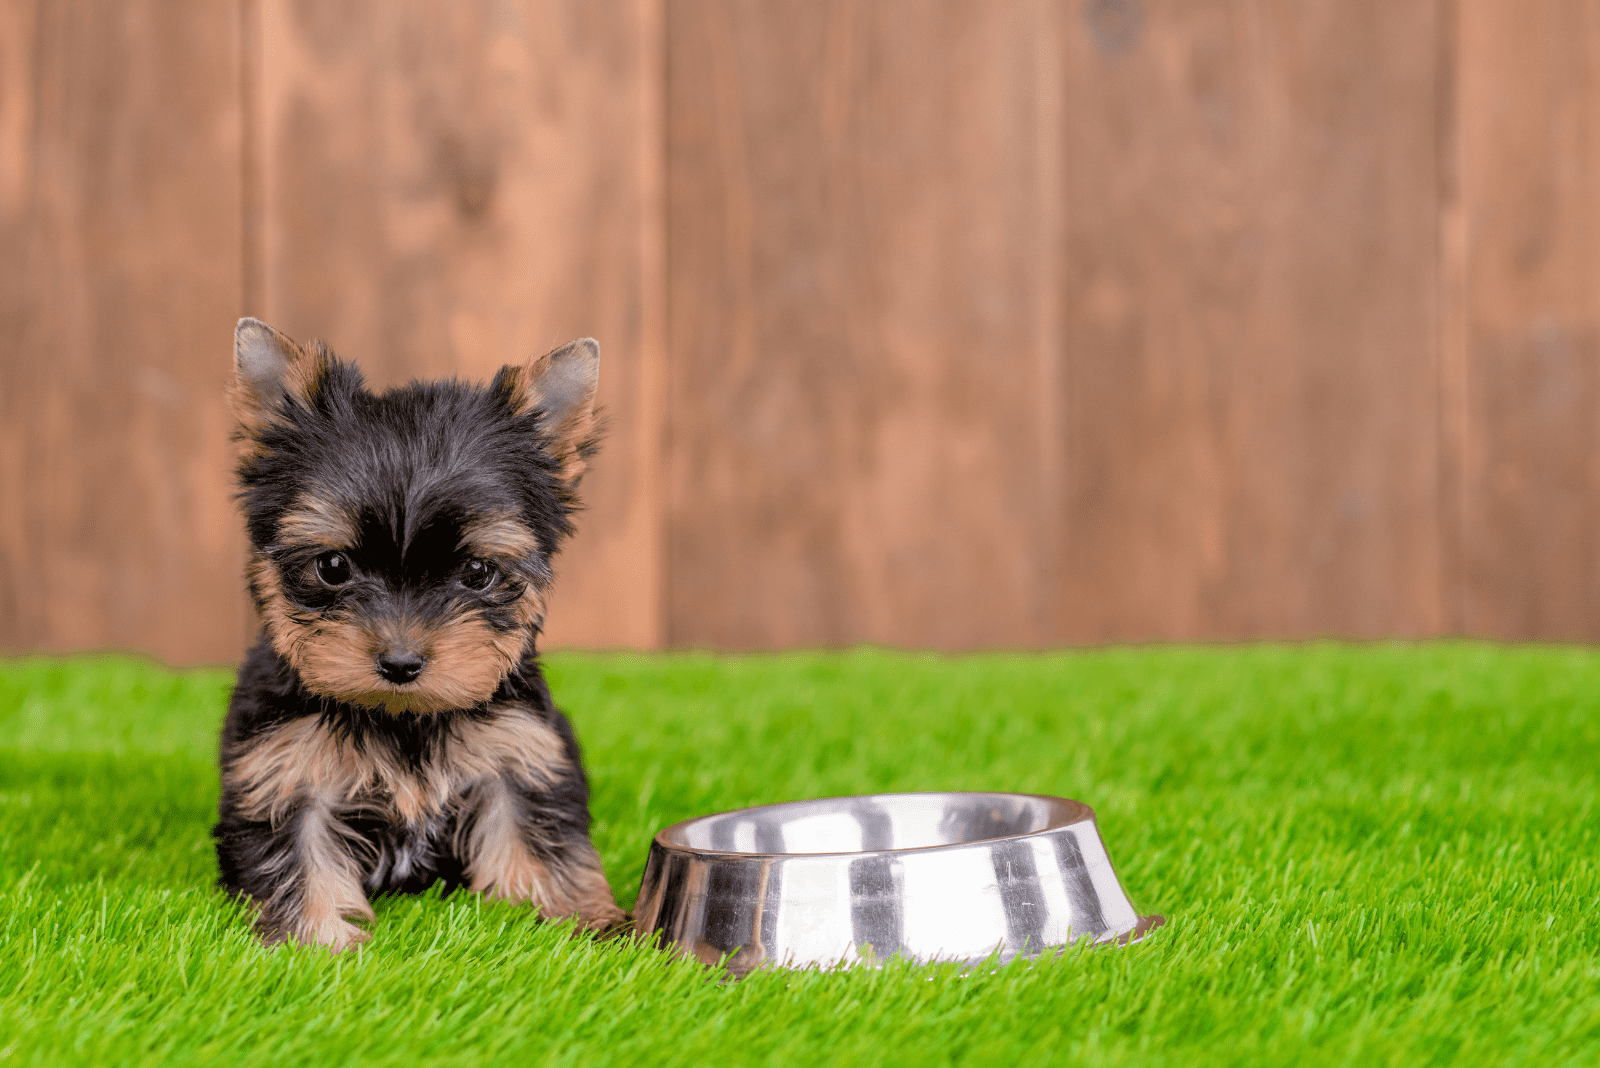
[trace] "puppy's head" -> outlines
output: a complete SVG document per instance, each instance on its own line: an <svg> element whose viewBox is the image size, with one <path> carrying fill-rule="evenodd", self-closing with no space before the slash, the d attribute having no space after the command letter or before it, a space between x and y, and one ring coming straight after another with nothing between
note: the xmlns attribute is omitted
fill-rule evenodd
<svg viewBox="0 0 1600 1068"><path fill-rule="evenodd" d="M237 476L251 544L250 584L271 641L311 691L387 711L424 713L467 707L486 701L518 663L543 622L552 556L570 530L577 483L599 434L594 404L600 354L593 340L575 341L523 365L505 367L486 388L453 381L415 383L376 395L366 389L360 372L317 343L305 348L258 320L246 318L235 329L235 377L229 392L241 451Z"/></svg>

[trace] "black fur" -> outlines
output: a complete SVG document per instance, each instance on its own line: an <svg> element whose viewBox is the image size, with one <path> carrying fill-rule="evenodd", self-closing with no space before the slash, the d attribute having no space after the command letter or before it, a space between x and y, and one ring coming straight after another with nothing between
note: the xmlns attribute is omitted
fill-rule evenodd
<svg viewBox="0 0 1600 1068"><path fill-rule="evenodd" d="M520 582L550 580L550 558L573 529L572 516L578 505L572 488L562 481L536 409L518 415L503 371L488 388L452 380L412 384L377 396L366 390L361 372L352 364L329 357L328 372L309 406L284 401L280 419L253 436L263 448L241 462L237 473L251 547L274 561L284 574L304 573L315 551L278 544L278 524L302 494L309 491L342 502L360 502L362 542L374 571L392 589L404 581L402 558L416 557L424 566L445 567L463 522L498 509L516 511L545 551L524 562ZM440 606L447 602L440 574L428 573L411 586ZM325 592L301 583L285 591L310 610L326 607ZM586 455L597 447L591 440L581 444Z"/></svg>
<svg viewBox="0 0 1600 1068"><path fill-rule="evenodd" d="M563 479L560 453L546 428L546 413L518 404L515 376L508 368L487 387L455 381L416 383L377 395L367 390L358 369L329 355L320 347L295 351L323 366L308 396L285 396L267 419L241 428L248 447L237 472L253 559L277 581L274 592L253 581L252 594L265 614L276 596L283 616L316 633L323 620L404 617L444 626L468 613L512 642L524 630L521 658L490 697L468 707L422 712L388 711L313 691L265 630L241 667L221 737L223 788L214 834L222 886L260 908L258 931L269 943L293 936L306 884L303 821L330 819L305 788L273 815L245 804L230 771L276 730L308 716L354 754L378 753L417 772L435 771L466 729L500 715L500 705L514 705L560 738L564 770L559 777L501 776L523 845L555 872L599 866L589 841L589 790L576 737L552 699L537 660L537 627L515 611L521 594L550 582L552 554L571 532L576 490ZM448 892L466 881L468 860L460 851L476 813L468 795L414 820L402 820L380 790L338 807L336 842L357 864L366 894L420 891L440 881ZM357 519L355 543L341 547L352 561L352 580L336 589L319 582L313 561L326 547L284 540L280 524L309 497L332 502ZM517 516L538 547L514 559L496 559L500 577L488 591L464 587L462 532L476 517ZM591 439L560 444L586 457L596 446Z"/></svg>
<svg viewBox="0 0 1600 1068"><path fill-rule="evenodd" d="M324 699L306 690L292 670L263 637L251 651L240 670L221 736L221 765L228 767L267 731L297 717L314 714L358 749L381 744L419 764L437 760L441 741L464 720L485 715L485 707L430 714L393 714ZM587 845L590 821L588 781L582 769L580 747L567 719L555 706L534 654L530 652L519 671L505 679L491 703L515 699L538 711L540 718L559 734L573 772L553 786L525 783L519 785L529 848L546 860L558 861L563 850ZM452 816L411 829L384 817L360 814L344 819L361 844L353 846L363 854L365 886L369 894L421 892L439 881L445 894L463 885L463 861L452 849L463 830ZM258 927L271 941L281 940L284 927L282 909L296 904L269 863L276 855L293 851L293 820L277 827L241 814L234 792L224 788L214 832L222 887L268 907ZM396 860L411 858L397 869Z"/></svg>

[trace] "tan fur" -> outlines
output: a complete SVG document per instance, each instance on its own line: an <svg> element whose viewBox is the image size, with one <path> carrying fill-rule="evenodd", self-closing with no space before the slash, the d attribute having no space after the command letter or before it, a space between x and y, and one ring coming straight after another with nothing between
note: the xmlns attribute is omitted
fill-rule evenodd
<svg viewBox="0 0 1600 1068"><path fill-rule="evenodd" d="M518 704L496 705L494 718L469 723L450 744L450 761L464 778L473 778L495 773L508 773L538 782L553 783L571 769L561 739L554 729L535 717L531 711Z"/></svg>
<svg viewBox="0 0 1600 1068"><path fill-rule="evenodd" d="M558 879L568 885L567 896L571 904L571 915L576 916L584 927L595 930L607 928L624 921L628 916L616 903L597 853L590 846L587 859L561 866L556 872Z"/></svg>
<svg viewBox="0 0 1600 1068"><path fill-rule="evenodd" d="M407 686L428 685L438 708L459 708L478 703L492 696L499 683L520 662L528 636L527 629L520 627L509 632L497 631L475 615L437 629L431 633L428 647L429 665L417 682ZM436 670L438 677L430 681L430 677Z"/></svg>
<svg viewBox="0 0 1600 1068"><path fill-rule="evenodd" d="M520 662L529 628L541 624L545 610L542 593L531 585L517 606L521 626L509 632L496 631L474 613L432 630L403 621L376 621L366 625L334 617L301 622L283 596L280 577L270 561L258 555L249 566L250 581L263 602L263 620L275 650L293 666L305 684L316 693L387 711L427 713L473 706L491 698L502 680ZM428 665L415 682L395 685L378 674L375 659L378 650L393 642L409 644L428 656Z"/></svg>
<svg viewBox="0 0 1600 1068"><path fill-rule="evenodd" d="M374 915L365 895L356 866L347 849L340 848L336 823L325 806L313 801L302 815L299 833L301 852L307 861L302 876L300 913L289 933L297 941L304 944L325 946L336 953L369 940L371 934L346 921L349 916L372 921Z"/></svg>
<svg viewBox="0 0 1600 1068"><path fill-rule="evenodd" d="M259 455L263 448L258 439L261 432L282 421L277 397L264 398L236 373L227 390L227 400L237 425L234 436L242 455ZM286 395L292 400L307 407L312 403L327 373L331 354L321 342L314 342L309 350L278 331L272 330L273 337L290 362L289 374L283 383Z"/></svg>
<svg viewBox="0 0 1600 1068"><path fill-rule="evenodd" d="M584 472L588 463L580 451L583 444L592 440L599 430L599 417L594 404L594 393L591 389L580 403L575 404L558 425L545 427L551 453L561 464L561 477L570 485L575 484ZM563 346L534 359L524 366L509 369L507 383L515 400L515 411L526 412L544 406L546 400L539 383L551 366L553 356L567 347Z"/></svg>
<svg viewBox="0 0 1600 1068"><path fill-rule="evenodd" d="M513 820L505 778L552 784L570 769L561 737L523 705L509 704L497 706L491 719L469 723L448 739L437 759L417 767L380 743L370 741L359 750L334 734L315 716L298 717L261 737L224 769L246 816L281 824L296 803L300 803L301 911L288 932L297 942L327 946L336 952L368 939L368 933L348 922L349 917L372 919L353 857L340 843L340 816L358 811L390 815L409 824L444 814L447 806L469 804L477 811L467 853L473 888L497 896L530 901L551 917L578 915L593 927L607 926L620 918L598 865L566 865L554 873L527 848Z"/></svg>
<svg viewBox="0 0 1600 1068"><path fill-rule="evenodd" d="M529 902L547 919L578 918L584 926L597 929L613 925L626 917L615 900L592 847L580 861L551 868L532 853L512 816L513 804L504 782L487 779L475 793L476 815L466 852L467 870L473 889L490 897Z"/></svg>
<svg viewBox="0 0 1600 1068"><path fill-rule="evenodd" d="M342 508L333 502L304 493L296 502L294 507L282 517L279 523L279 539L288 542L318 546L329 549L347 549L356 543L358 533L353 518Z"/></svg>
<svg viewBox="0 0 1600 1068"><path fill-rule="evenodd" d="M519 415L528 413L539 405L540 397L530 386L530 373L529 366L507 366L503 372L505 376L505 385L512 399L512 410ZM541 360L547 360L550 354L546 354Z"/></svg>
<svg viewBox="0 0 1600 1068"><path fill-rule="evenodd" d="M315 716L297 717L259 738L223 771L239 790L241 808L247 817L280 823L298 797L319 797L334 814L357 809L390 809L408 824L442 812L453 798L481 779L507 774L536 782L553 783L569 769L561 738L522 705L497 705L491 719L466 723L447 743L437 760L416 768L380 743L369 742L359 750L336 736Z"/></svg>
<svg viewBox="0 0 1600 1068"><path fill-rule="evenodd" d="M276 647L277 635L296 625L292 619L290 609L282 594L280 579L276 569L268 558L258 554L253 554L246 568L249 585L260 603L263 622Z"/></svg>
<svg viewBox="0 0 1600 1068"><path fill-rule="evenodd" d="M484 782L476 795L477 809L466 851L467 869L472 889L492 897L529 901L535 904L553 904L557 898L557 887L546 866L529 850L513 817L514 803L504 783L495 779Z"/></svg>
<svg viewBox="0 0 1600 1068"><path fill-rule="evenodd" d="M245 817L268 821L283 834L290 819L297 845L267 866L286 888L266 906L273 931L339 952L371 937L349 920L374 918L361 883L361 851L344 820L359 813L433 829L441 817L466 815L456 844L475 890L529 902L551 917L575 916L593 928L623 919L589 842L529 841L530 827L517 824L516 782L552 786L572 770L561 735L522 704L501 704L482 720L459 720L420 762L379 737L354 747L312 714L280 724L239 749L222 768L231 800ZM438 626L407 619L376 620L296 609L284 595L284 577L266 554L254 554L247 569L272 647L315 693L391 712L433 713L473 706L491 698L507 674L516 669L545 616L547 576L524 591L514 606L516 629L501 633L471 608ZM243 456L261 453L261 438L297 406L314 407L331 367L331 356L320 341L304 347L260 322L242 319L235 332L236 374L228 395ZM587 338L532 361L509 376L516 409L544 411L541 433L570 488L575 487L598 429L593 400L599 348ZM349 550L359 538L356 520L338 501L305 493L279 521L275 554L282 545ZM525 561L542 547L514 512L479 517L463 531L461 547L490 560ZM401 649L427 657L421 674L413 683L393 684L377 673L376 657ZM540 859L545 844L559 860ZM273 909L299 909L288 919Z"/></svg>
<svg viewBox="0 0 1600 1068"><path fill-rule="evenodd" d="M501 557L519 559L532 555L539 547L537 539L531 531L512 514L504 514L479 519L469 524L462 533L461 546L479 557Z"/></svg>
<svg viewBox="0 0 1600 1068"><path fill-rule="evenodd" d="M531 585L520 599L517 606L517 618L524 628L542 628L546 612L546 604L542 590Z"/></svg>

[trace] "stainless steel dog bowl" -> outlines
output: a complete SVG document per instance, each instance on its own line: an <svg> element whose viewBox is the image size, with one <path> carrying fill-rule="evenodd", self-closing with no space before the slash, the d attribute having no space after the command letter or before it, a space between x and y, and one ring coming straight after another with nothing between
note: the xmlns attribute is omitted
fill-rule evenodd
<svg viewBox="0 0 1600 1068"><path fill-rule="evenodd" d="M899 955L921 961L981 962L997 953L1001 961L1080 941L1134 941L1163 920L1138 915L1118 882L1089 808L1080 802L1045 796L999 793L929 793L857 796L773 805L702 817L666 827L654 838L634 913L637 931L710 965L720 961L735 976L767 964L792 967L864 964Z"/></svg>

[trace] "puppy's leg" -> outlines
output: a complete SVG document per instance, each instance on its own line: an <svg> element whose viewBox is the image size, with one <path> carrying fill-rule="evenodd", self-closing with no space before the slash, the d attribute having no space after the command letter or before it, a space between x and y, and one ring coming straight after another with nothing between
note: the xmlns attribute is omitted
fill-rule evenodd
<svg viewBox="0 0 1600 1068"><path fill-rule="evenodd" d="M302 944L324 946L336 953L368 940L371 934L346 921L348 917L374 919L360 880L360 867L347 831L323 800L304 796L277 822L248 819L236 812L225 813L216 830L223 886L248 896L261 910L254 930L268 946L290 939Z"/></svg>
<svg viewBox="0 0 1600 1068"><path fill-rule="evenodd" d="M296 878L299 888L298 908L290 920L289 931L301 943L327 946L335 953L370 939L370 933L346 921L349 916L371 921L375 918L361 883L360 867L345 827L327 807L313 799L300 809L296 838Z"/></svg>
<svg viewBox="0 0 1600 1068"><path fill-rule="evenodd" d="M559 877L569 888L570 915L576 916L582 926L595 931L607 930L627 920L629 916L617 904L603 870L601 859L587 836L569 841L566 851L553 863Z"/></svg>
<svg viewBox="0 0 1600 1068"><path fill-rule="evenodd" d="M549 798L503 775L479 781L469 794L470 816L462 854L472 888L489 896L528 901L547 919L577 918L582 926L598 931L625 919L604 876L599 856L582 830L563 821L550 808Z"/></svg>

